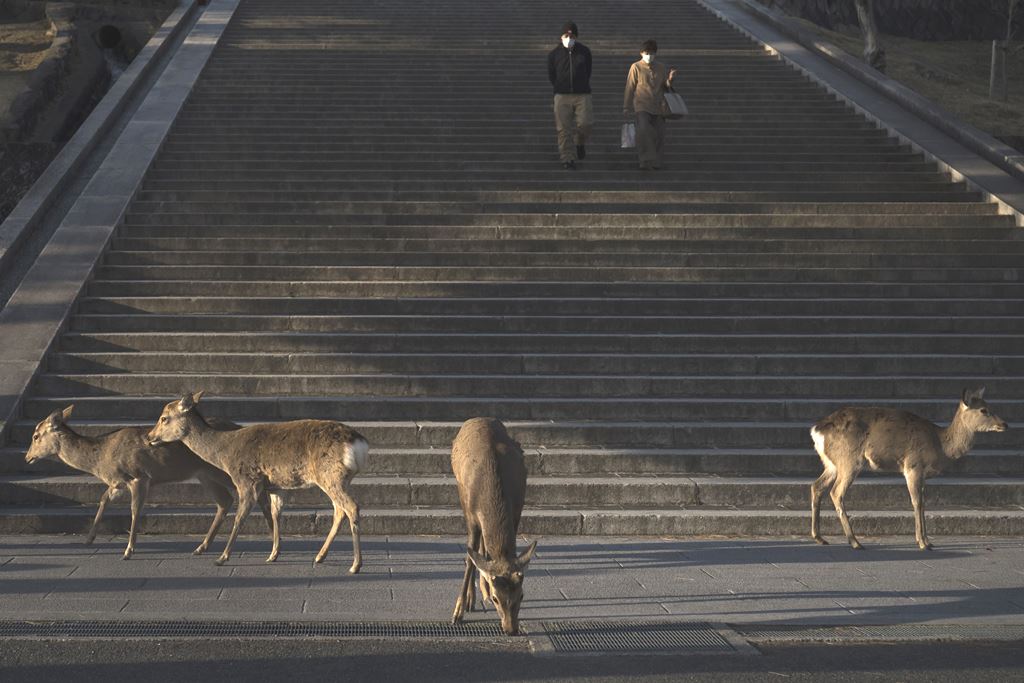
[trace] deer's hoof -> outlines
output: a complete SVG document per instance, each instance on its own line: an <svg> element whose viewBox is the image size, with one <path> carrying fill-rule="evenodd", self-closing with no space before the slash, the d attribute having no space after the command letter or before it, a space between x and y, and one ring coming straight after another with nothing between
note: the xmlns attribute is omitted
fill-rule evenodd
<svg viewBox="0 0 1024 683"><path fill-rule="evenodd" d="M820 536L812 536L813 540L817 543L821 545L829 545L829 542L827 540Z"/></svg>
<svg viewBox="0 0 1024 683"><path fill-rule="evenodd" d="M217 566L221 566L225 564L229 558L222 556L215 560L214 564Z"/></svg>
<svg viewBox="0 0 1024 683"><path fill-rule="evenodd" d="M95 537L88 537L84 542L83 544L87 546L92 545L95 539Z"/></svg>
<svg viewBox="0 0 1024 683"><path fill-rule="evenodd" d="M123 560L128 560L132 557L132 552L130 551L126 551L123 555Z"/></svg>
<svg viewBox="0 0 1024 683"><path fill-rule="evenodd" d="M851 541L850 545L852 549L857 550L862 550L864 549L862 545L861 545L859 541Z"/></svg>
<svg viewBox="0 0 1024 683"><path fill-rule="evenodd" d="M353 564L348 571L349 571L350 574L357 574L360 570L362 565L358 564Z"/></svg>
<svg viewBox="0 0 1024 683"><path fill-rule="evenodd" d="M192 554L197 556L202 554L207 550L206 546L201 545L195 549Z"/></svg>
<svg viewBox="0 0 1024 683"><path fill-rule="evenodd" d="M919 548L922 550L929 551L933 550L933 546L930 542L927 542L923 543L919 543Z"/></svg>

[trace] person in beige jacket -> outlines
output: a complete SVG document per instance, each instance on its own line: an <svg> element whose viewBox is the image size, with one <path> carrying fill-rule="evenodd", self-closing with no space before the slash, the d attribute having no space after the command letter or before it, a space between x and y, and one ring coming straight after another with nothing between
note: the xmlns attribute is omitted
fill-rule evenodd
<svg viewBox="0 0 1024 683"><path fill-rule="evenodd" d="M664 94L672 89L672 81L677 71L655 60L658 48L656 40L646 40L641 47L641 59L631 65L626 81L624 96L623 111L625 122L636 122L636 146L640 170L659 169L663 162L665 112Z"/></svg>

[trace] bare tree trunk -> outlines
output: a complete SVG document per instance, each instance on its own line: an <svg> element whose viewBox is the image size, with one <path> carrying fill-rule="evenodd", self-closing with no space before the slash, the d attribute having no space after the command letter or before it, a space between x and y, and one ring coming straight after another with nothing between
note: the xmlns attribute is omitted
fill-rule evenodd
<svg viewBox="0 0 1024 683"><path fill-rule="evenodd" d="M878 32L874 17L873 0L855 0L858 17L865 43L864 52L865 61L874 68L884 73L886 66L886 57L884 49L879 41Z"/></svg>

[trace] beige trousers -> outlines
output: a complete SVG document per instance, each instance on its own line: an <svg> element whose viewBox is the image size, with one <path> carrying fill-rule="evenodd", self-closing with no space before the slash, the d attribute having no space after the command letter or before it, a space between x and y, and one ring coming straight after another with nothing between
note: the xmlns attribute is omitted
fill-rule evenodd
<svg viewBox="0 0 1024 683"><path fill-rule="evenodd" d="M663 162L663 156L665 121L664 117L644 112L637 112L636 129L636 146L640 167L660 167Z"/></svg>
<svg viewBox="0 0 1024 683"><path fill-rule="evenodd" d="M554 94L554 111L558 140L560 161L577 161L576 145L584 145L590 134L593 124L593 113L592 98L590 94Z"/></svg>

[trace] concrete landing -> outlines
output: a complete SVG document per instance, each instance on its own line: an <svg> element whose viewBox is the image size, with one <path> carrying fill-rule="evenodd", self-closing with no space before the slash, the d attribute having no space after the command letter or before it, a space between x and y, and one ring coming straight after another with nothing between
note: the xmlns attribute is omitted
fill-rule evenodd
<svg viewBox="0 0 1024 683"><path fill-rule="evenodd" d="M660 538L644 539L542 536L525 582L526 596L520 616L527 622L545 620L658 617L739 625L1024 624L1024 542L1018 539L934 537L935 551L919 552L910 538L864 538L866 549L857 553L834 537L835 546L821 547L803 539L739 540ZM6 619L93 620L127 619L396 621L449 619L463 568L462 537L367 536L363 538L364 568L356 577L346 574L351 559L349 538L341 534L325 564L314 567L312 561L322 537L283 538L279 561L268 566L269 539L257 537L242 538L230 563L220 568L213 564L216 554L192 557L198 537L140 536L134 558L121 560L125 537L102 537L91 547L82 546L82 536L0 536L0 611ZM495 619L493 611L469 615L470 620Z"/></svg>

